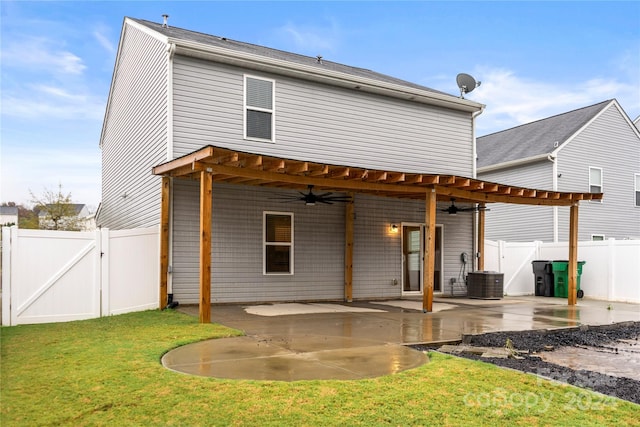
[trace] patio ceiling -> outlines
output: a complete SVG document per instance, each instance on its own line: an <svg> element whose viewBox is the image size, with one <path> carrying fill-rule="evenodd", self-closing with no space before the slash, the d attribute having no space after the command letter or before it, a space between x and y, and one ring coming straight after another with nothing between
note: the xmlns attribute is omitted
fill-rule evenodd
<svg viewBox="0 0 640 427"><path fill-rule="evenodd" d="M453 198L460 202L491 203L497 202L536 205L569 206L581 200L601 200L602 193L560 192L527 188L495 183L455 175L411 173L399 171L376 170L357 167L333 165L274 157L237 151L213 146L206 146L191 153L153 168L153 174L171 177L199 180L201 171L213 173L213 181L237 184L285 188L303 190L309 185L314 185L317 190L329 190L370 194L380 196L424 200L425 192L435 190L439 201L448 201Z"/></svg>

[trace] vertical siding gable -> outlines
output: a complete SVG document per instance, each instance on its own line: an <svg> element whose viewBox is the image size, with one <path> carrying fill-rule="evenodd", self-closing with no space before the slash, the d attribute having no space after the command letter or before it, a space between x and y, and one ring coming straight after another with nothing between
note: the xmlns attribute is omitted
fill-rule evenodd
<svg viewBox="0 0 640 427"><path fill-rule="evenodd" d="M100 225L114 229L145 227L159 224L160 179L150 173L152 167L166 160L167 140L167 60L165 44L136 28L125 24L113 78L109 104L102 137L102 201Z"/></svg>
<svg viewBox="0 0 640 427"><path fill-rule="evenodd" d="M280 157L305 159L324 163L413 172L457 174L463 176L471 176L473 172L471 114L366 93L254 71L249 74L276 80L276 144L243 140L243 69L176 55L174 69L174 158L183 155L209 144Z"/></svg>

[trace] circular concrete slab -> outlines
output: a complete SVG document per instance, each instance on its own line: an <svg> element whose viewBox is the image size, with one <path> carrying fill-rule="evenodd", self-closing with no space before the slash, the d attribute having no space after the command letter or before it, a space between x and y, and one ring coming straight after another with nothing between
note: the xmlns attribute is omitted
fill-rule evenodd
<svg viewBox="0 0 640 427"><path fill-rule="evenodd" d="M162 365L169 369L188 374L228 379L245 379L287 381L325 379L347 380L369 378L392 374L420 366L428 361L427 354L401 345L380 343L375 341L345 337L337 337L310 335L293 335L285 337L277 336L250 336L209 340L183 346L166 353L162 359Z"/></svg>

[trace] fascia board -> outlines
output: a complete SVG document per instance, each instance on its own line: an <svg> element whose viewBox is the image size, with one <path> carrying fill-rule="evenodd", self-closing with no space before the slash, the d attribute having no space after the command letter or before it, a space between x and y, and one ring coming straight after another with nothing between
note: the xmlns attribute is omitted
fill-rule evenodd
<svg viewBox="0 0 640 427"><path fill-rule="evenodd" d="M533 156L527 158L519 159L492 165L478 168L477 173L479 174L486 173L508 168L514 167L537 162L544 160L549 160L551 161L550 157L556 157L549 153L545 153Z"/></svg>
<svg viewBox="0 0 640 427"><path fill-rule="evenodd" d="M180 39L169 38L167 42L176 44L176 54L210 60L253 69L287 75L342 87L390 96L406 100L445 107L466 112L475 112L483 109L484 105L479 103L447 95L417 89L413 89L400 85L382 82L372 79L354 76L330 70L320 70L315 67L238 51L217 47Z"/></svg>

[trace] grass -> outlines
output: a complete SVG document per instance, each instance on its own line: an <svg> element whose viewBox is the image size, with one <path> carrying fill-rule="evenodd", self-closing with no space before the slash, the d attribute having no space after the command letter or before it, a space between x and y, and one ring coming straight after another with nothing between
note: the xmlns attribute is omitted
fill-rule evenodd
<svg viewBox="0 0 640 427"><path fill-rule="evenodd" d="M204 339L238 335L238 331L214 324L200 325L195 318L173 311L149 311L86 321L41 325L28 325L1 328L1 355L0 424L4 426L71 425L75 426L100 425L173 425L177 426L228 425L503 425L639 425L640 406L487 364L431 353L429 363L419 368L380 378L354 381L302 381L296 382L238 381L190 376L163 369L159 361L164 352L179 345Z"/></svg>

